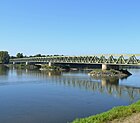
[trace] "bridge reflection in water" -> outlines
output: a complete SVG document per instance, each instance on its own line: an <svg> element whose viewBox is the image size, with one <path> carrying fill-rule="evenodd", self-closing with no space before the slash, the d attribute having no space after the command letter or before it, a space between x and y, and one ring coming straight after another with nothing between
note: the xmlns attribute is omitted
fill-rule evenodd
<svg viewBox="0 0 140 123"><path fill-rule="evenodd" d="M64 73L64 74L59 72L55 72L37 71L25 71L20 74L25 73L23 74L27 73L27 75L36 76L38 78L48 79L52 80L48 82L71 87L76 88L83 89L89 91L98 92L103 94L107 94L115 97L116 98L123 98L130 97L128 98L132 101L136 98L137 98L140 93L140 88L136 87L129 86L123 85L119 85L119 79L117 78L100 78L100 79L89 77L75 76L74 74L72 75L68 75ZM125 79L127 78L123 78L121 79Z"/></svg>

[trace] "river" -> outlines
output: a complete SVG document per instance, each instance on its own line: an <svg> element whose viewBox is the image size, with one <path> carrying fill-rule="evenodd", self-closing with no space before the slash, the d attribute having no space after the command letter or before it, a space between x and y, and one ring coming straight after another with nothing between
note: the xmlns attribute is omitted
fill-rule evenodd
<svg viewBox="0 0 140 123"><path fill-rule="evenodd" d="M76 71L56 73L56 72L37 71L21 70L10 69L0 68L0 123L65 123L73 121L76 118L85 117L106 111L110 109L115 106L128 105L140 99L140 69L131 69L129 70L133 75L127 78L121 79L122 80L104 78L100 79L96 78L93 78L89 76L87 71Z"/></svg>

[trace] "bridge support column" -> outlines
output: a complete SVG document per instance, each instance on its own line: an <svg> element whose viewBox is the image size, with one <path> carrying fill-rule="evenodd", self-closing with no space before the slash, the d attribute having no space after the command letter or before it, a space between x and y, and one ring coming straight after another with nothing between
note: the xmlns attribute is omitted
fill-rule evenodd
<svg viewBox="0 0 140 123"><path fill-rule="evenodd" d="M26 62L26 65L28 65L28 62Z"/></svg>
<svg viewBox="0 0 140 123"><path fill-rule="evenodd" d="M13 65L15 65L15 62L13 62Z"/></svg>
<svg viewBox="0 0 140 123"><path fill-rule="evenodd" d="M52 66L52 64L53 63L49 62L48 66Z"/></svg>
<svg viewBox="0 0 140 123"><path fill-rule="evenodd" d="M107 70L108 69L108 65L106 64L102 64L102 70Z"/></svg>
<svg viewBox="0 0 140 123"><path fill-rule="evenodd" d="M107 70L112 69L119 70L119 65L112 65L102 64L102 70Z"/></svg>

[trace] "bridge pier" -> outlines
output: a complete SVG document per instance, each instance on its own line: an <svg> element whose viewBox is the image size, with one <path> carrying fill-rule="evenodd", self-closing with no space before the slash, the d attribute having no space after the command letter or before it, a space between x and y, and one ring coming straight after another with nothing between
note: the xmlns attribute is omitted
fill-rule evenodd
<svg viewBox="0 0 140 123"><path fill-rule="evenodd" d="M52 66L52 63L50 62L49 61L48 66Z"/></svg>
<svg viewBox="0 0 140 123"><path fill-rule="evenodd" d="M13 65L15 65L15 62L13 62Z"/></svg>
<svg viewBox="0 0 140 123"><path fill-rule="evenodd" d="M102 70L107 70L108 69L108 65L106 64L102 64Z"/></svg>
<svg viewBox="0 0 140 123"><path fill-rule="evenodd" d="M28 62L24 63L27 65L28 65Z"/></svg>
<svg viewBox="0 0 140 123"><path fill-rule="evenodd" d="M114 65L102 64L102 70L107 70L112 69L119 70L119 65Z"/></svg>

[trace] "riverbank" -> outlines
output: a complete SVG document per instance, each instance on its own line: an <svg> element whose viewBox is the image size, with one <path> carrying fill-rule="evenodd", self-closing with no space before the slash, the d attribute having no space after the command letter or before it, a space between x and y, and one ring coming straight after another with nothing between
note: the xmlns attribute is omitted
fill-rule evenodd
<svg viewBox="0 0 140 123"><path fill-rule="evenodd" d="M130 122L126 122L129 121L133 121L133 123L135 119L136 123L140 123L140 101L137 102L132 104L128 106L122 106L116 107L106 112L92 116L91 116L87 118L83 118L74 120L72 123L120 123L118 122L123 123L132 123Z"/></svg>
<svg viewBox="0 0 140 123"><path fill-rule="evenodd" d="M136 113L132 114L132 115L125 118L122 118L111 121L110 123L140 123L140 113Z"/></svg>

